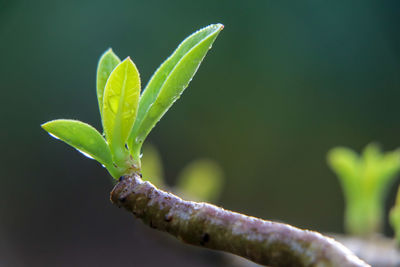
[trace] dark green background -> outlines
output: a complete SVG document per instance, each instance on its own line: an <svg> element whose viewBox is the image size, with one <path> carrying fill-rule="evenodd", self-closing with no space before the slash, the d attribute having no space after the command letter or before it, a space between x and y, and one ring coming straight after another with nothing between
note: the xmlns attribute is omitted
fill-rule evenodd
<svg viewBox="0 0 400 267"><path fill-rule="evenodd" d="M211 23L223 23L225 27L186 92L153 131L149 139L162 153L168 179L171 183L185 164L198 157L209 157L219 162L225 171L227 179L219 204L227 208L268 219L283 221L301 227L326 232L342 232L343 198L336 178L326 165L325 154L333 146L344 145L359 150L371 141L377 141L387 150L396 149L400 143L399 99L400 95L400 5L398 1L153 1L0 1L0 87L1 91L0 220L0 266L108 266L113 265L138 266L204 266L211 264L227 264L217 255L186 247L144 227L127 213L112 206L107 198L113 183L105 170L72 149L50 137L39 127L42 122L58 118L79 119L100 128L95 88L96 60L110 46L122 58L130 55L138 67L144 84L158 66L188 34ZM394 187L386 205L393 205ZM386 224L387 235L391 233Z"/></svg>

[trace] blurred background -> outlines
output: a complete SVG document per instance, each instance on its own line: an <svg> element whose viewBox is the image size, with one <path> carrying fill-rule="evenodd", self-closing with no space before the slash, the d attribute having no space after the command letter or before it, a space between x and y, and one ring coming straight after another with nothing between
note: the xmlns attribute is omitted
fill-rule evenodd
<svg viewBox="0 0 400 267"><path fill-rule="evenodd" d="M223 23L225 27L187 90L152 132L148 140L161 152L166 180L173 185L182 167L198 157L210 158L219 163L226 177L220 199L215 203L226 208L267 219L282 221L299 227L326 232L343 232L343 197L337 179L326 163L326 151L337 145L347 146L359 151L369 142L378 141L386 151L400 147L400 33L400 3L396 1L255 1L176 1L85 1L44 1L0 0L0 88L1 92L0 219L0 266L160 266L221 266L230 265L219 254L183 245L164 234L147 228L125 211L117 209L108 200L113 183L106 170L68 146L52 138L40 128L40 123L59 118L79 119L101 129L94 84L98 57L110 46L122 59L130 55L138 67L144 85L159 65L188 34L211 23ZM396 190L394 186L387 200L387 207L392 206ZM386 235L392 235L390 228L386 225Z"/></svg>

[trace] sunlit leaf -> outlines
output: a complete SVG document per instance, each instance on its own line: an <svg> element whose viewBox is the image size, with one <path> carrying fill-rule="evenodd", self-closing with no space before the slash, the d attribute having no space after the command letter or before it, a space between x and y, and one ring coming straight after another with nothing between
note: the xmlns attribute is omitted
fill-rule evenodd
<svg viewBox="0 0 400 267"><path fill-rule="evenodd" d="M138 103L140 92L140 79L138 71L136 67L130 58L127 58L114 69L106 83L103 102L103 124L107 140L110 145L112 152L123 149L136 117Z"/></svg>
<svg viewBox="0 0 400 267"><path fill-rule="evenodd" d="M113 52L111 48L104 52L99 61L97 69L97 79L96 83L97 91L97 95L100 113L102 117L103 107L103 101L104 91L107 80L109 77L111 73L117 65L121 62L117 55Z"/></svg>
<svg viewBox="0 0 400 267"><path fill-rule="evenodd" d="M54 137L63 141L78 150L85 155L96 160L102 164L106 166L112 164L112 156L109 148L106 142L100 133L96 129L89 125L79 121L73 120L55 120L47 122L41 125L44 130L45 130Z"/></svg>
<svg viewBox="0 0 400 267"><path fill-rule="evenodd" d="M194 200L201 201L211 202L216 201L220 194L222 189L223 181L223 172L219 165L211 160L205 159L201 159L192 162L183 169L178 179L177 190L185 196Z"/></svg>
<svg viewBox="0 0 400 267"><path fill-rule="evenodd" d="M151 130L164 114L180 96L193 77L203 59L221 30L223 29L223 25L219 24L215 24L204 28L194 33L182 42L175 51L159 68L154 74L145 89L140 99L139 109L137 119L131 133L128 145L135 150L134 156L138 155L141 145Z"/></svg>

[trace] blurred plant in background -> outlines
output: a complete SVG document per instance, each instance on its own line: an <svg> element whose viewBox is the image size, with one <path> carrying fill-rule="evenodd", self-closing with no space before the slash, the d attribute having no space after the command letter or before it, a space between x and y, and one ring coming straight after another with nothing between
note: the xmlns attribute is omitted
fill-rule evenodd
<svg viewBox="0 0 400 267"><path fill-rule="evenodd" d="M200 159L196 159L185 166L178 176L176 184L173 189L176 193L185 198L196 201L210 202L215 203L219 198L222 192L222 187L224 183L224 174L222 168L214 160L202 158ZM168 186L165 181L161 156L155 146L148 144L146 144L143 148L142 169L143 179L148 181L161 188L166 188Z"/></svg>
<svg viewBox="0 0 400 267"><path fill-rule="evenodd" d="M400 185L397 194L395 206L390 210L389 219L389 221L391 225L394 230L395 234L395 238L398 246L400 245Z"/></svg>
<svg viewBox="0 0 400 267"><path fill-rule="evenodd" d="M384 215L384 201L389 188L393 183L400 169L400 150L395 150L391 152L382 153L377 144L368 144L361 155L357 155L353 150L342 147L338 147L331 150L328 154L328 162L333 171L337 174L342 187L346 202L345 215L345 229L349 234L363 236L369 236L382 230Z"/></svg>

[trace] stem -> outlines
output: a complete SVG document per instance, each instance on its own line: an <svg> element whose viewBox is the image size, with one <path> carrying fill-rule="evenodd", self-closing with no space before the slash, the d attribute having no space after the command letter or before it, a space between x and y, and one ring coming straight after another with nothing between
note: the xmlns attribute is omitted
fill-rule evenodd
<svg viewBox="0 0 400 267"><path fill-rule="evenodd" d="M132 160L128 150L125 147L121 146L116 150L114 150L118 152L114 152L113 157L114 162L115 166L113 164L110 168L106 168L109 169L110 174L116 179L122 175L127 175L137 171L138 170L137 166L138 164L134 161L136 160Z"/></svg>
<svg viewBox="0 0 400 267"><path fill-rule="evenodd" d="M365 194L369 191L364 191L367 192L363 194L353 195L348 197L345 212L345 227L347 232L353 235L368 237L375 233L379 233L382 227L383 215L383 211L382 209L384 206L381 195L373 194Z"/></svg>
<svg viewBox="0 0 400 267"><path fill-rule="evenodd" d="M143 142L144 141L138 142L137 137L131 133L131 135L129 138L127 143L130 154L132 157L139 171L141 168L141 150Z"/></svg>
<svg viewBox="0 0 400 267"><path fill-rule="evenodd" d="M113 164L107 164L109 165L105 165L105 167L114 179L119 179L117 178L121 175L120 174L119 170L115 167L114 168Z"/></svg>
<svg viewBox="0 0 400 267"><path fill-rule="evenodd" d="M141 168L141 150L142 144L140 143L135 143L134 141L134 144L132 148L130 150L132 151L131 155L136 164L138 169L140 170Z"/></svg>
<svg viewBox="0 0 400 267"><path fill-rule="evenodd" d="M302 230L286 224L268 221L226 210L210 204L186 201L172 194L158 189L148 182L144 181L135 173L129 176L122 177L111 193L111 200L115 205L125 208L151 227L171 234L180 240L189 244L232 253L246 258L260 264L274 266L369 266L358 258L349 250L339 243L316 232L306 230Z"/></svg>

